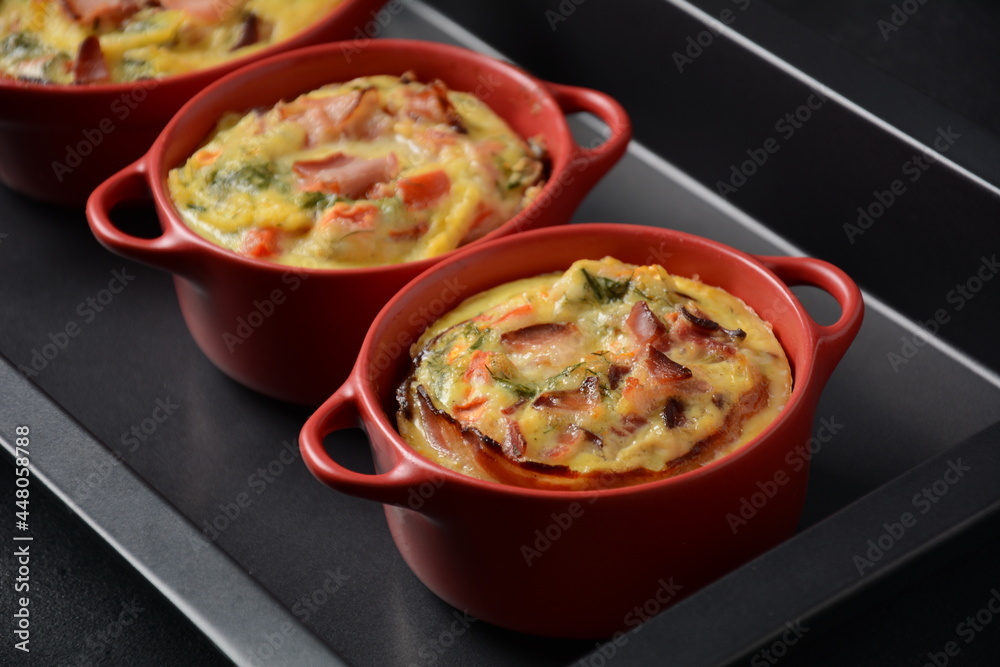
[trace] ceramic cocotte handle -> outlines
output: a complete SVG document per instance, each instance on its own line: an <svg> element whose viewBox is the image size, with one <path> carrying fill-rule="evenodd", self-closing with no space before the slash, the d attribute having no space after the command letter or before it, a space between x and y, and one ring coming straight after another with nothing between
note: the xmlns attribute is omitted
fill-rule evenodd
<svg viewBox="0 0 1000 667"><path fill-rule="evenodd" d="M94 190L87 202L86 213L91 230L100 243L113 252L129 259L190 278L195 278L201 264L197 257L205 251L172 225L164 225L162 234L154 238L137 237L120 229L112 220L112 213L115 207L129 202L148 201L151 193L148 158L144 157L113 175Z"/></svg>
<svg viewBox="0 0 1000 667"><path fill-rule="evenodd" d="M547 82L544 84L565 114L584 112L592 114L602 121L609 129L609 135L598 144L593 146L578 146L568 165L569 172L573 180L566 184L580 193L581 197L609 171L625 152L633 134L630 120L623 107L613 98L601 92L591 89Z"/></svg>
<svg viewBox="0 0 1000 667"><path fill-rule="evenodd" d="M823 386L858 333L863 319L864 305L861 291L851 278L841 270L828 262L807 257L758 256L757 259L775 274L788 286L814 286L830 294L840 306L841 313L837 321L829 325L821 325L810 318L810 324L815 340L815 368L820 377L815 386Z"/></svg>
<svg viewBox="0 0 1000 667"><path fill-rule="evenodd" d="M377 474L365 474L349 470L335 461L328 453L324 444L325 437L335 431L356 427L364 421L366 428L379 428L373 420L361 420L362 412L366 410L363 400L355 386L354 375L314 413L304 425L300 433L300 449L306 466L318 480L339 491L386 504L404 505L410 497L412 490L429 481L429 475L420 469L408 458L398 454L390 470Z"/></svg>

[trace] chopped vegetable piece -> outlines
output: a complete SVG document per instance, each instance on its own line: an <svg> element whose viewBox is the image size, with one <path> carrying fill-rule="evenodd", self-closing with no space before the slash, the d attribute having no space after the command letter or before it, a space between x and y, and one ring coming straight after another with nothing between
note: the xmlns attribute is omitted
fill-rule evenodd
<svg viewBox="0 0 1000 667"><path fill-rule="evenodd" d="M451 180L443 170L436 170L400 179L397 186L400 197L407 208L421 210L429 207L449 192L451 185Z"/></svg>
<svg viewBox="0 0 1000 667"><path fill-rule="evenodd" d="M266 228L252 228L245 231L242 238L241 248L241 252L246 255L257 258L267 258L280 252L280 247L279 238L280 232L275 228L270 227Z"/></svg>

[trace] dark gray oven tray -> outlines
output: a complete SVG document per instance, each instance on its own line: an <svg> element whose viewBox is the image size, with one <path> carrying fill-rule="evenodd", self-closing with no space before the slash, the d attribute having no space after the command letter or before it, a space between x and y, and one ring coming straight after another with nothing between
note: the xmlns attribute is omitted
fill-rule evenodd
<svg viewBox="0 0 1000 667"><path fill-rule="evenodd" d="M332 492L308 475L295 446L299 427L310 411L266 399L228 380L203 357L184 328L169 276L110 255L92 239L81 213L48 208L0 189L0 283L3 287L0 436L9 452L17 423L32 426L34 475L89 524L238 664L468 665L595 664L614 651L614 664L652 664L653 657L669 655L685 666L747 660L782 637L787 623L830 628L887 584L901 580L995 524L1000 500L997 422L1000 418L1000 377L974 353L962 352L892 307L898 280L868 273L855 257L869 309L860 335L832 378L818 407L810 489L799 535L668 610L616 645L539 639L468 621L422 586L404 565L391 540L379 505ZM766 227L758 199L742 210L672 162L671 150L650 134L656 152L636 142L619 166L587 197L575 221L618 221L674 228L714 238L752 253L811 254L837 259L796 232ZM394 16L382 35L449 41L485 50L490 48L427 4L414 2ZM936 166L954 196L996 203L994 190L952 163ZM856 558L908 509L919 517L914 526L860 573ZM827 88L830 109L867 128L876 139L914 150L931 150L871 122ZM956 465L969 467L925 515L912 497L941 480ZM690 7L660 2L677 36L698 25ZM369 465L366 441L358 431L336 435L356 466ZM832 318L831 300L813 290L799 290L802 299L820 321ZM744 136L729 131L712 149L745 147ZM587 118L574 124L585 142L600 131ZM780 89L772 62L758 63L771 89ZM816 122L814 132L836 141L837 127ZM640 132L649 110L633 99ZM935 295L920 302L930 316L940 304ZM544 76L541 60L517 59ZM807 85L783 71L789 87ZM682 135L700 130L693 125L674 129Z"/></svg>

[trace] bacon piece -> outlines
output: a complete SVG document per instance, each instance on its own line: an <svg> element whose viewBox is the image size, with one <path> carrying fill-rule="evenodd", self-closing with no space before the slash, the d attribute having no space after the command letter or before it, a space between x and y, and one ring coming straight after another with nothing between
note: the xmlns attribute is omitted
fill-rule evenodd
<svg viewBox="0 0 1000 667"><path fill-rule="evenodd" d="M395 190L390 183L377 183L365 193L365 199L374 200L391 198L395 196Z"/></svg>
<svg viewBox="0 0 1000 667"><path fill-rule="evenodd" d="M370 138L369 123L381 108L379 92L376 88L370 87L361 91L356 105L343 119L341 125L341 131L346 135L356 138Z"/></svg>
<svg viewBox="0 0 1000 667"><path fill-rule="evenodd" d="M583 382L579 388L572 390L564 390L548 392L541 394L533 401L532 406L537 409L548 408L561 410L578 411L588 410L596 406L600 400L600 395L598 387L598 380L596 376L588 376Z"/></svg>
<svg viewBox="0 0 1000 667"><path fill-rule="evenodd" d="M570 426L557 437L558 442L569 445L575 448L585 440L594 444L599 448L603 448L603 441L598 435L587 429L571 423Z"/></svg>
<svg viewBox="0 0 1000 667"><path fill-rule="evenodd" d="M230 12L240 6L242 2L230 0L159 0L159 4L168 9L178 10L200 20L211 23L221 22Z"/></svg>
<svg viewBox="0 0 1000 667"><path fill-rule="evenodd" d="M535 348L563 343L568 339L577 337L579 331L574 323L543 323L525 327L504 333L500 337L500 341L503 346L514 352L521 352Z"/></svg>
<svg viewBox="0 0 1000 667"><path fill-rule="evenodd" d="M691 376L693 377L677 381L671 384L671 388L679 395L684 395L708 393L713 389L712 385L703 379Z"/></svg>
<svg viewBox="0 0 1000 667"><path fill-rule="evenodd" d="M88 35L80 45L78 53L73 65L73 80L75 84L89 84L105 82L109 81L109 73L101 47L99 39L96 35Z"/></svg>
<svg viewBox="0 0 1000 667"><path fill-rule="evenodd" d="M549 461L557 460L562 458L572 450L569 444L558 444L548 448L541 452L538 457Z"/></svg>
<svg viewBox="0 0 1000 667"><path fill-rule="evenodd" d="M399 165L395 152L380 158L364 159L346 155L342 153L335 153L324 158L294 162L291 168L299 180L297 186L299 190L323 192L329 194L338 194L353 199L362 198L366 192L376 184L391 180L398 173Z"/></svg>
<svg viewBox="0 0 1000 667"><path fill-rule="evenodd" d="M97 21L107 24L117 25L137 11L142 3L131 0L61 0L60 4L75 21L84 25L90 25Z"/></svg>
<svg viewBox="0 0 1000 667"><path fill-rule="evenodd" d="M651 345L647 345L647 352L646 367L653 379L660 383L670 382L685 379L692 377L691 370L671 359Z"/></svg>
<svg viewBox="0 0 1000 667"><path fill-rule="evenodd" d="M527 446L525 439L516 420L507 419L507 427L504 440L501 445L504 455L511 459L517 459L522 457Z"/></svg>
<svg viewBox="0 0 1000 667"><path fill-rule="evenodd" d="M576 424L571 424L557 435L557 444L540 453L540 458L552 461L562 459L568 455L578 453L585 441L591 443L599 450L603 449L603 440L593 432Z"/></svg>
<svg viewBox="0 0 1000 667"><path fill-rule="evenodd" d="M639 414L629 413L621 417L621 426L610 429L619 436L624 437L633 433L643 426L647 424L648 420Z"/></svg>
<svg viewBox="0 0 1000 667"><path fill-rule="evenodd" d="M666 340L667 330L663 323L649 308L645 301L638 301L633 306L627 319L626 324L639 344L645 345Z"/></svg>
<svg viewBox="0 0 1000 667"><path fill-rule="evenodd" d="M629 376L625 378L622 395L636 412L643 414L647 414L657 408L663 396L662 389L652 383L644 383L634 376Z"/></svg>
<svg viewBox="0 0 1000 667"><path fill-rule="evenodd" d="M684 413L684 404L676 397L671 397L664 408L662 414L665 426L670 430L679 426L683 426L686 421Z"/></svg>
<svg viewBox="0 0 1000 667"><path fill-rule="evenodd" d="M356 138L368 138L368 123L380 108L380 99L377 89L369 87L365 89L342 94L314 97L299 98L279 108L279 114L285 119L300 125L307 133L306 145L316 145L337 139L344 135Z"/></svg>
<svg viewBox="0 0 1000 667"><path fill-rule="evenodd" d="M418 410L422 424L424 433L431 446L443 453L451 453L455 451L455 446L461 444L464 440L464 436L460 427L453 420L443 418L443 413L435 408L425 388L420 384L416 389Z"/></svg>
<svg viewBox="0 0 1000 667"><path fill-rule="evenodd" d="M281 117L302 127L306 132L305 146L312 146L335 140L341 135L343 119L356 107L361 96L359 92L354 93L296 100L289 104L278 107L278 112Z"/></svg>
<svg viewBox="0 0 1000 667"><path fill-rule="evenodd" d="M617 364L611 364L608 373L609 386L612 390L617 389L621 381L631 370L629 367Z"/></svg>
<svg viewBox="0 0 1000 667"><path fill-rule="evenodd" d="M447 96L447 88L441 80L435 79L426 85L421 91L411 91L405 107L406 113L416 119L424 119L437 123L445 123L449 125L457 132L463 134L467 133L460 116Z"/></svg>
<svg viewBox="0 0 1000 667"><path fill-rule="evenodd" d="M260 40L260 21L258 17L255 13L251 12L243 19L239 36L234 44L230 49L231 52L256 43Z"/></svg>

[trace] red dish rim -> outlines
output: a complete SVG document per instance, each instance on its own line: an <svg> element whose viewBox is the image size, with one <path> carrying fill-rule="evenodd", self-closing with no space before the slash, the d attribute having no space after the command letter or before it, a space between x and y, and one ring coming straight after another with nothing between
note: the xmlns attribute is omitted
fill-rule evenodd
<svg viewBox="0 0 1000 667"><path fill-rule="evenodd" d="M412 477L411 484L419 484L443 477L483 492L534 498L565 499L627 495L673 486L698 483L704 476L724 467L736 465L791 418L792 413L809 406L803 406L806 392L820 392L833 369L859 329L863 315L863 301L857 285L839 269L823 261L805 257L758 257L710 239L674 230L664 230L677 238L712 248L735 262L753 266L787 298L805 336L803 348L810 351L804 368L795 366L795 360L788 355L793 374L793 388L785 407L761 433L734 451L697 469L674 476L630 486L579 491L534 489L479 479L447 468L419 454L406 443L391 422L392 418L384 410L371 381L364 377L371 365L376 333L394 313L410 299L409 292L422 282L434 282L434 278L459 263L496 245L515 243L526 238L542 243L545 237L572 234L642 233L654 228L616 223L589 223L529 231L517 236L497 239L486 245L462 250L414 279L389 301L372 323L354 368L342 387L312 415L303 428L300 441L305 459L312 473L328 484L325 472L316 470L317 446L322 450L322 433L335 399L354 403L360 420L366 431L376 427L388 439L400 460L389 470L369 478L392 474L402 467L411 468L396 475ZM839 319L832 325L821 325L815 322L791 291L790 285L761 260L771 260L807 271L824 271L841 294L834 294L843 309ZM833 363L819 371L827 377L817 375L818 361ZM832 349L823 350L826 341Z"/></svg>
<svg viewBox="0 0 1000 667"><path fill-rule="evenodd" d="M218 79L220 73L228 73L261 59L266 59L294 48L301 43L307 43L329 29L328 22L347 10L352 6L380 6L383 0L344 0L342 2L304 29L279 42L269 45L263 49L204 68L155 79L158 85L174 84L181 85L201 78ZM53 84L25 81L0 75L0 88L19 89L38 94L59 96L68 95L76 97L91 94L117 94L130 90L143 81L93 84Z"/></svg>

